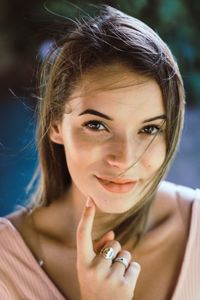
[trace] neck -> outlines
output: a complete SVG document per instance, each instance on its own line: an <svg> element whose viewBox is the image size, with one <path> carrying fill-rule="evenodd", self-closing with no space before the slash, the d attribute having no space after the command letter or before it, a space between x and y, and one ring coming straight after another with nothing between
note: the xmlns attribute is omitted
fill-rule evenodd
<svg viewBox="0 0 200 300"><path fill-rule="evenodd" d="M75 233L78 225L81 218L82 213L86 203L86 197L73 185L66 194L64 199L63 200L64 204L69 212L70 214L70 221L71 227L73 223L73 226ZM93 229L92 236L93 240L97 240L101 238L105 233L112 229L114 224L121 218L122 214L117 214L105 213L101 211L96 206L96 211L93 225ZM75 240L75 236L72 236L73 240Z"/></svg>
<svg viewBox="0 0 200 300"><path fill-rule="evenodd" d="M81 216L83 210L85 205L86 199L82 194L78 196L76 190L70 189L65 195L65 196L53 202L50 206L37 209L33 214L34 226L37 232L43 236L49 238L58 242L62 244L68 248L76 248L76 232ZM93 240L97 240L101 238L104 234L113 228L113 223L114 225L120 215L118 214L110 214L101 212L97 207L94 221L93 230L92 236Z"/></svg>
<svg viewBox="0 0 200 300"><path fill-rule="evenodd" d="M78 189L71 187L62 198L58 199L52 203L49 207L44 207L40 208L35 212L34 221L37 232L45 237L58 242L68 248L72 248L76 249L76 232L86 201L86 197L78 191ZM106 233L112 229L116 225L120 223L124 218L124 214L114 214L104 213L97 208L96 207L96 212L93 227L92 238L94 241L98 240ZM149 226L151 226L151 220L149 220L146 225L145 231L148 231ZM137 226L137 221L134 227Z"/></svg>

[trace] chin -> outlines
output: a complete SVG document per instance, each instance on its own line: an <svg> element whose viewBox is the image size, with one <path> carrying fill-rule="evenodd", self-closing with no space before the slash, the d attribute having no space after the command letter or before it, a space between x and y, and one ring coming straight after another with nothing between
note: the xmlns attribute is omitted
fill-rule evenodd
<svg viewBox="0 0 200 300"><path fill-rule="evenodd" d="M104 203L102 200L98 201L98 197L96 195L96 197L91 196L91 197L95 203L97 211L99 211L103 213L114 214L122 214L126 212L132 208L132 205L128 206L123 205L121 199L119 200L113 199L104 201Z"/></svg>
<svg viewBox="0 0 200 300"><path fill-rule="evenodd" d="M140 186L140 187L131 192L124 194L106 192L102 192L101 190L94 189L96 190L90 191L89 195L90 195L93 200L94 201L97 208L100 212L111 214L122 214L127 212L135 206L140 200L142 196L142 186Z"/></svg>
<svg viewBox="0 0 200 300"><path fill-rule="evenodd" d="M128 210L119 210L121 209L117 210L113 208L102 208L102 209L98 207L97 208L98 210L103 213L108 214L122 214L126 212Z"/></svg>

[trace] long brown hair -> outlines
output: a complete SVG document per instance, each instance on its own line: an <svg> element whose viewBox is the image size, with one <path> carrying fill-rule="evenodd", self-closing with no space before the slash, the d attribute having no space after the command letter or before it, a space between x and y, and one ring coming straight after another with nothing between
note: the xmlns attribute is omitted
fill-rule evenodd
<svg viewBox="0 0 200 300"><path fill-rule="evenodd" d="M120 217L114 227L117 238L124 244L132 236L141 236L150 206L159 183L165 174L173 158L178 145L184 117L184 91L182 79L176 62L168 47L155 32L141 21L125 14L116 9L104 5L95 17L85 18L81 21L73 22L73 27L66 31L54 50L50 54L42 67L40 87L41 92L38 107L37 139L39 159L39 165L32 182L36 179L36 189L27 203L34 209L41 206L47 206L52 202L61 197L71 183L71 178L67 166L63 145L56 144L51 141L48 134L53 122L62 118L64 107L71 93L83 74L99 66L108 65L117 62L123 63L130 69L148 77L155 79L159 85L162 92L166 116L166 157L164 162L150 184L145 195L138 205Z"/></svg>

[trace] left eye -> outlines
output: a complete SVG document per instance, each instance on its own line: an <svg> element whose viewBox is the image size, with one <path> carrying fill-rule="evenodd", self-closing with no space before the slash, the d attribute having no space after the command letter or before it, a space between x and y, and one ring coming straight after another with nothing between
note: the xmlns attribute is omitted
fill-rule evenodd
<svg viewBox="0 0 200 300"><path fill-rule="evenodd" d="M143 128L142 128L140 132L146 134L150 135L154 135L158 133L160 131L160 127L155 125L151 125L147 126Z"/></svg>

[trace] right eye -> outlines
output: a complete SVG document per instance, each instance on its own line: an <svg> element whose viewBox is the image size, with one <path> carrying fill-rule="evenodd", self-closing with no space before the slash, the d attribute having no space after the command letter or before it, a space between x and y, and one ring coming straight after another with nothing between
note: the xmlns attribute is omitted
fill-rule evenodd
<svg viewBox="0 0 200 300"><path fill-rule="evenodd" d="M83 124L82 126L87 128L88 129L92 131L97 131L97 132L99 131L100 132L105 130L108 131L106 127L103 123L103 122L95 120L91 120L93 121L88 121Z"/></svg>

